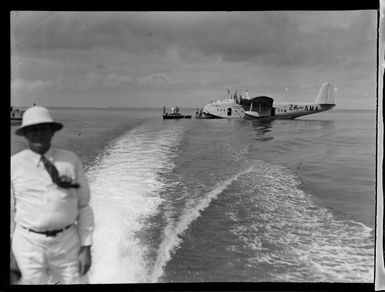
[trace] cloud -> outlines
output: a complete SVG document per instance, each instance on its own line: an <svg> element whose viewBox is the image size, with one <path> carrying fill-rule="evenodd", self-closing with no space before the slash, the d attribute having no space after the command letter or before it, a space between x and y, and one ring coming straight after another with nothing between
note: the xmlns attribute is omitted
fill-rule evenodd
<svg viewBox="0 0 385 292"><path fill-rule="evenodd" d="M168 85L172 83L175 83L175 81L166 74L162 73L155 73L157 74L153 74L143 77L137 79L138 84L142 85L143 86L153 86L153 85L157 86Z"/></svg>
<svg viewBox="0 0 385 292"><path fill-rule="evenodd" d="M107 66L106 66L100 61L98 61L95 66L96 70L100 71L104 71L107 70Z"/></svg>
<svg viewBox="0 0 385 292"><path fill-rule="evenodd" d="M103 76L97 73L92 72L88 72L84 78L79 80L80 81L76 84L82 89L89 90L96 87L100 87L104 81L104 80Z"/></svg>
<svg viewBox="0 0 385 292"><path fill-rule="evenodd" d="M125 75L114 73L91 71L81 77L77 78L75 83L73 79L65 78L57 78L54 80L45 81L41 80L28 81L21 78L17 78L11 82L12 95L18 95L36 93L41 93L48 90L54 90L79 89L87 91L94 90L128 89L144 89L148 90L155 89L166 90L201 87L200 85L193 81L175 79L164 73L156 73L143 76Z"/></svg>
<svg viewBox="0 0 385 292"><path fill-rule="evenodd" d="M157 73L144 76L122 75L117 74L113 73L106 74L93 72L88 72L84 77L78 81L77 86L84 90L99 89L104 89L131 88L146 88L144 89L159 88L157 89L173 87L179 85L182 83L163 73Z"/></svg>
<svg viewBox="0 0 385 292"><path fill-rule="evenodd" d="M300 17L295 18L291 17L289 12L267 12L256 14L251 11L224 18L213 18L205 23L204 35L186 41L189 47L199 50L207 55L220 55L224 61L235 62L251 62L277 66L312 66L339 65L344 63L347 57L355 58L373 58L375 53L371 48L375 48L376 35L375 16L374 12L367 12L357 13L357 17L349 25L343 26L324 25L311 31L303 32L300 25ZM313 20L322 19L322 12Z"/></svg>
<svg viewBox="0 0 385 292"><path fill-rule="evenodd" d="M325 81L334 81L341 89L338 93L343 94L343 84L354 84L357 89L375 84L376 56L376 11L319 11L307 12L285 11L225 12L38 12L11 12L11 45L12 77L19 77L12 82L12 92L42 92L49 89L49 94L72 95L83 99L107 96L105 90L122 95L135 90L136 96L187 96L201 90L205 96L209 92L215 95L228 88L246 88L256 91L267 91L275 94L287 87L292 91L293 85L305 82L313 85Z"/></svg>
<svg viewBox="0 0 385 292"><path fill-rule="evenodd" d="M109 74L97 73L91 71L86 74L83 78L80 78L75 87L78 88L85 90L108 88L120 87L123 83L129 81L130 77L120 77L113 74Z"/></svg>
<svg viewBox="0 0 385 292"><path fill-rule="evenodd" d="M104 83L103 85L108 88L121 87L121 86L132 85L136 82L135 81L132 76L121 76L113 74L108 74L108 75L104 77Z"/></svg>
<svg viewBox="0 0 385 292"><path fill-rule="evenodd" d="M19 12L11 14L11 37L13 46L21 50L58 49L64 49L87 50L99 47L105 47L129 51L136 51L140 49L148 50L161 51L167 47L166 40L162 36L149 34L152 28L157 26L155 23L145 23L142 18L141 13L115 12Z"/></svg>
<svg viewBox="0 0 385 292"><path fill-rule="evenodd" d="M16 80L11 81L11 92L15 95L26 93L28 94L41 92L47 89L52 86L53 82L51 81L36 80L34 81L27 81L23 79L19 78L14 79Z"/></svg>
<svg viewBox="0 0 385 292"><path fill-rule="evenodd" d="M366 50L376 38L375 29L375 15L373 11L332 13L322 12L318 13L312 12L314 23L323 23L318 27L313 25L311 30L304 31L305 24L310 22L303 12L264 11L254 12L246 12L83 12L25 12L12 15L12 35L20 50L59 49L76 49L87 50L99 47L107 47L128 52L143 53L151 52L165 54L171 47L177 47L181 57L220 56L223 61L232 62L252 62L270 65L303 65L312 66L320 64L332 64L343 62L347 52L354 56L361 57L362 52ZM343 16L349 16L342 26L337 16ZM331 23L321 22L324 16L329 16Z"/></svg>

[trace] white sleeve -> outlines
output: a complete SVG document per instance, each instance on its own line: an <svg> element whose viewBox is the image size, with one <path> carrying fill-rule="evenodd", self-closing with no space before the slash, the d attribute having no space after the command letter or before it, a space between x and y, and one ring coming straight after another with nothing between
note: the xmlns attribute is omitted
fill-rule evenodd
<svg viewBox="0 0 385 292"><path fill-rule="evenodd" d="M76 167L77 175L76 179L81 188L77 189L78 197L78 224L80 237L82 246L87 246L92 245L92 235L94 228L94 216L92 208L89 204L90 200L90 191L87 179L81 162L78 158Z"/></svg>

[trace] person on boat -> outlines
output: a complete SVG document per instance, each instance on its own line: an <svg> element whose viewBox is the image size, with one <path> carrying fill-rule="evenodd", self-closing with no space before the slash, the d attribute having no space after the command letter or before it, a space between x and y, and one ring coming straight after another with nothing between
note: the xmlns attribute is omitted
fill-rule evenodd
<svg viewBox="0 0 385 292"><path fill-rule="evenodd" d="M91 253L92 235L94 227L94 217L92 209L89 204L90 198L89 187L82 164L77 155L69 151L51 146L51 141L55 133L63 128L62 124L53 120L50 113L45 107L33 106L24 112L21 126L16 130L16 134L22 136L27 140L28 148L17 153L11 157L11 265L10 270L12 275L21 276L19 284L47 284L51 283L68 284L82 284L82 277L89 269L91 265Z"/></svg>

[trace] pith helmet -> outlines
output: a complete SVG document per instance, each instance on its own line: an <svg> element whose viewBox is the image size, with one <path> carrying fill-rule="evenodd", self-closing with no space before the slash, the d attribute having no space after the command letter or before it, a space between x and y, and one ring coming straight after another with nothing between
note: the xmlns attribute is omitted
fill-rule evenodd
<svg viewBox="0 0 385 292"><path fill-rule="evenodd" d="M52 129L56 132L63 128L62 124L54 121L50 113L46 108L39 106L33 106L25 111L22 118L22 125L14 132L18 135L23 136L25 128L29 127L30 126L41 124L47 124L47 123L52 125Z"/></svg>

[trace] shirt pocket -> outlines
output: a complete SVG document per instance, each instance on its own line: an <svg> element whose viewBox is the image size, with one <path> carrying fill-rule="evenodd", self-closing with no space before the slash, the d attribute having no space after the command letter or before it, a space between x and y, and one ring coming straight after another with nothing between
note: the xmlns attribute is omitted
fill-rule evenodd
<svg viewBox="0 0 385 292"><path fill-rule="evenodd" d="M77 179L76 174L75 166L71 163L69 162L65 162L59 161L55 163L55 165L58 171L59 175L59 177L63 177L64 176L68 178L73 182L75 183Z"/></svg>

